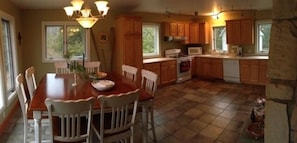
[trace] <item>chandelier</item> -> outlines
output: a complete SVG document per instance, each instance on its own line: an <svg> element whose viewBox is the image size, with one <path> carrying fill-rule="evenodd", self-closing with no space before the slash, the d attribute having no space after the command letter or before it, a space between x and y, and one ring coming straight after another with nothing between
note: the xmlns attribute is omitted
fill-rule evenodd
<svg viewBox="0 0 297 143"><path fill-rule="evenodd" d="M103 19L107 13L109 9L109 7L107 7L108 2L104 0L101 0L95 1L95 4L99 13L98 15L93 15L90 8L87 8L81 9L84 2L83 0L72 0L71 2L72 6L70 6L64 7L65 12L68 17L72 19L74 19L84 28L91 28L98 20L99 19Z"/></svg>

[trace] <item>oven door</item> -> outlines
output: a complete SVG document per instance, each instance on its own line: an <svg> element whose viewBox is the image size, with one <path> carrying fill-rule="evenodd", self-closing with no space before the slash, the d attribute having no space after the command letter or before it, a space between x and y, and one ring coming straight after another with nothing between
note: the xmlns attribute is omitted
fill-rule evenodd
<svg viewBox="0 0 297 143"><path fill-rule="evenodd" d="M177 62L177 72L178 76L180 74L186 74L190 72L191 70L191 59L179 59Z"/></svg>

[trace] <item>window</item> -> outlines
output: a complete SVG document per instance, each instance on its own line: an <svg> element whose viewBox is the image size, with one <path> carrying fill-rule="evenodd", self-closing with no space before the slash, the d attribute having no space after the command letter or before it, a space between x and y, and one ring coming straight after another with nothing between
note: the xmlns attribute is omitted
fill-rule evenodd
<svg viewBox="0 0 297 143"><path fill-rule="evenodd" d="M144 57L153 56L159 56L160 52L159 51L159 28L160 26L156 24L145 24L142 26L142 30L143 48L143 55Z"/></svg>
<svg viewBox="0 0 297 143"><path fill-rule="evenodd" d="M89 49L89 30L87 30L83 28L75 22L43 22L42 36L43 36L42 40L43 46L43 61L46 62L53 62L60 61L64 60L64 55L69 54L70 54L73 60L82 59L82 55L85 53L87 58L88 57Z"/></svg>
<svg viewBox="0 0 297 143"><path fill-rule="evenodd" d="M223 27L213 27L213 44L214 48L212 48L216 51L221 52L226 52L227 50L226 35L226 30L225 26L221 26Z"/></svg>
<svg viewBox="0 0 297 143"><path fill-rule="evenodd" d="M270 37L271 23L273 22L269 21L258 21L256 22L257 36L257 53L262 53L267 54L269 51L269 45L270 47L269 43Z"/></svg>
<svg viewBox="0 0 297 143"><path fill-rule="evenodd" d="M14 35L14 18L5 13L4 13L0 11L0 16L1 24L0 31L1 29L0 37L1 35L0 46L1 44L0 53L0 59L1 57L0 66L0 110L3 110L5 106L6 107L16 94L15 93L15 78L17 73L16 50Z"/></svg>

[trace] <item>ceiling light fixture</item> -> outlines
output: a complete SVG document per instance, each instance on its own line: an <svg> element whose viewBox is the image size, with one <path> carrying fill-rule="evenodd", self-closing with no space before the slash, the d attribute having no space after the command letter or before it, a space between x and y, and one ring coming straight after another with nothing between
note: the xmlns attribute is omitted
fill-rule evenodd
<svg viewBox="0 0 297 143"><path fill-rule="evenodd" d="M71 19L75 19L83 28L91 28L99 19L103 19L106 16L109 9L109 7L107 7L108 2L104 0L101 0L95 1L95 4L99 13L98 15L92 15L91 10L92 9L88 8L81 9L84 2L83 0L72 0L71 2L72 6L63 7L67 16Z"/></svg>

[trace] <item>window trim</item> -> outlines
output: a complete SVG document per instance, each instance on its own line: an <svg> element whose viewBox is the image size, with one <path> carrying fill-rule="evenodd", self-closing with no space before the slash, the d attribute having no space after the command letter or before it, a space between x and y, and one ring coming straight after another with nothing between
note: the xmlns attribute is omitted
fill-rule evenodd
<svg viewBox="0 0 297 143"><path fill-rule="evenodd" d="M42 62L44 63L48 63L63 62L66 60L62 59L50 59L46 58L46 48L45 31L46 31L45 27L49 25L60 25L64 27L71 25L79 26L79 24L75 21L42 21L41 27L42 39ZM86 37L85 42L86 40L85 47L86 53L85 57L86 59L84 60L88 61L89 60L91 56L90 55L90 40L91 42L90 33L90 29L85 29L86 31ZM73 58L73 60L82 60L82 57L76 57L78 58ZM64 43L64 49L65 47L65 42ZM63 40L65 41L65 40L65 36Z"/></svg>
<svg viewBox="0 0 297 143"><path fill-rule="evenodd" d="M147 26L152 26L157 27L158 32L157 30L158 35L157 36L159 37L156 37L156 40L158 40L156 44L155 42L155 46L159 46L156 48L158 48L157 50L157 54L147 54L141 53L143 54L143 58L148 58L159 57L161 56L160 39L161 41L160 36L161 38L160 31L160 24L156 23L144 23L143 22L142 27Z"/></svg>
<svg viewBox="0 0 297 143"><path fill-rule="evenodd" d="M261 24L272 24L272 20L258 20L255 22L256 32L255 30L256 34L256 46L255 44L256 48L256 53L254 54L259 55L268 55L269 51L269 49L267 52L263 52L259 51L259 39L258 41L259 37L258 30L258 25Z"/></svg>
<svg viewBox="0 0 297 143"><path fill-rule="evenodd" d="M12 53L14 73L13 73L15 78L19 72L18 67L17 46L16 41L16 37L15 22L15 18L12 16L0 10L0 19L4 19L8 21L9 21L11 38ZM3 54L3 49L1 46L0 53L0 58L2 59L0 63L0 73L1 79L5 79L0 81L0 97L3 102L3 106L4 107L0 108L0 113L2 113L14 100L16 96L17 95L15 90L8 95L7 94L9 93L5 93L5 88L6 78L3 78L5 73L1 71L3 71L4 63L3 64L4 58ZM0 44L2 47L2 43L3 39L1 37L0 39ZM2 31L2 26L0 26L0 30ZM1 33L0 35L2 35Z"/></svg>

